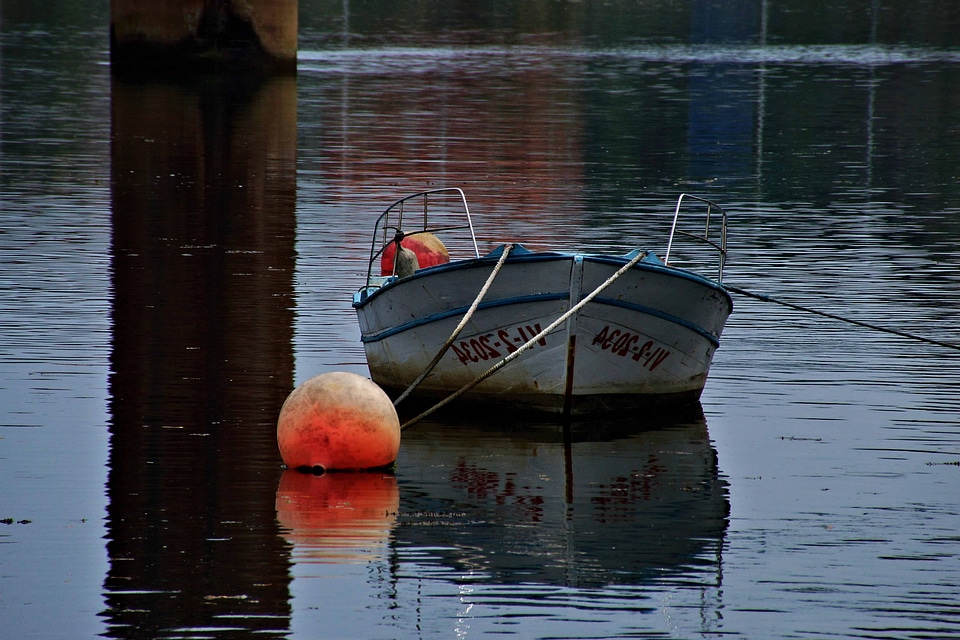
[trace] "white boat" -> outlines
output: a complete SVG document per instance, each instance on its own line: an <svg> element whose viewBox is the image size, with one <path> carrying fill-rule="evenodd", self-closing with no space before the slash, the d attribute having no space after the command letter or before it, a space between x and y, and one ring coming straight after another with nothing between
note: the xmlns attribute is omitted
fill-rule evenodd
<svg viewBox="0 0 960 640"><path fill-rule="evenodd" d="M678 200L664 258L638 249L624 255L529 251L520 244L505 244L481 256L465 195L458 187L414 193L391 204L376 221L366 283L353 297L372 380L393 396L405 395L433 401L454 397L462 401L576 415L691 403L699 399L733 301L721 281L726 249L726 212L713 202L683 193ZM397 244L413 246L420 237L443 240L442 254L448 247L468 250L468 257L448 261L435 250L420 251L408 274L394 275L385 256L396 252ZM670 263L675 238L692 238L715 259L715 277ZM693 205L707 223L695 234L678 229L678 219Z"/></svg>

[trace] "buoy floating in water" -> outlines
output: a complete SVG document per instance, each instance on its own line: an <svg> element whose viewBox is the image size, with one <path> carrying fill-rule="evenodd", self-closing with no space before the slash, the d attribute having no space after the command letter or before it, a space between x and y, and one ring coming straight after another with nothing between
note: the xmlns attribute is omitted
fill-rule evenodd
<svg viewBox="0 0 960 640"><path fill-rule="evenodd" d="M287 467L295 469L350 470L379 468L392 464L396 459L400 444L400 428L398 416L391 400L381 388L367 378L349 372L331 372L314 377L301 384L288 396L281 409L277 426L277 440L281 456Z"/></svg>

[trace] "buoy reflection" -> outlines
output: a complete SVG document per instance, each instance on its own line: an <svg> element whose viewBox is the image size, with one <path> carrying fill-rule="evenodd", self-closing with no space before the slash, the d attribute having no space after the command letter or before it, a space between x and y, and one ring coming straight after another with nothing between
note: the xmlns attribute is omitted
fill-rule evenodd
<svg viewBox="0 0 960 640"><path fill-rule="evenodd" d="M330 473L314 475L289 469L282 474L277 490L276 503L277 518L282 528L281 533L295 548L295 556L302 560L320 562L367 562L378 551L386 547L396 521L400 498L396 478L391 474L380 472Z"/></svg>

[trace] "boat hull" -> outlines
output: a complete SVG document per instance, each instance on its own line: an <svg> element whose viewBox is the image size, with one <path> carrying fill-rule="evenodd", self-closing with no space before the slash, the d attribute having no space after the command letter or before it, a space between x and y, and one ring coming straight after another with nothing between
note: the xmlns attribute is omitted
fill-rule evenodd
<svg viewBox="0 0 960 640"><path fill-rule="evenodd" d="M699 399L723 328L732 306L729 294L717 283L696 274L667 266L651 255L624 273L578 312L552 330L501 369L463 395L462 400L556 413L582 414L635 409L664 403L681 404ZM531 253L521 248L509 256L479 307L446 354L414 392L421 399L442 399L469 383L530 340L621 268L632 256L605 257L562 253ZM499 250L487 256L424 269L414 275L360 291L354 299L371 378L393 396L402 392L425 370L466 313L499 258Z"/></svg>

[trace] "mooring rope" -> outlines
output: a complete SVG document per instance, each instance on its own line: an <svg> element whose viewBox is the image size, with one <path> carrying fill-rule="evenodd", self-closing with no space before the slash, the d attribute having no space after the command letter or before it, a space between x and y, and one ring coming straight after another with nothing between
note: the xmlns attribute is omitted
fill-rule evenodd
<svg viewBox="0 0 960 640"><path fill-rule="evenodd" d="M484 372L443 400L401 425L401 431L430 415L493 375L507 364L517 358L526 350L543 338L571 316L577 312L622 275L645 257L646 253L641 251L583 299L545 328L522 345L515 351L509 354Z"/></svg>
<svg viewBox="0 0 960 640"><path fill-rule="evenodd" d="M752 292L735 286L723 284L727 290L762 301L778 304L786 307L870 329L951 349L960 350L960 345L945 342L894 329L889 328L821 311L789 302L773 298L769 296Z"/></svg>
<svg viewBox="0 0 960 640"><path fill-rule="evenodd" d="M453 332L428 366L420 375L393 403L395 407L410 395L413 391L427 376L435 367L473 316L480 303L487 293L494 280L501 269L512 249L513 244L506 244L503 248L501 255L493 270L465 315Z"/></svg>

